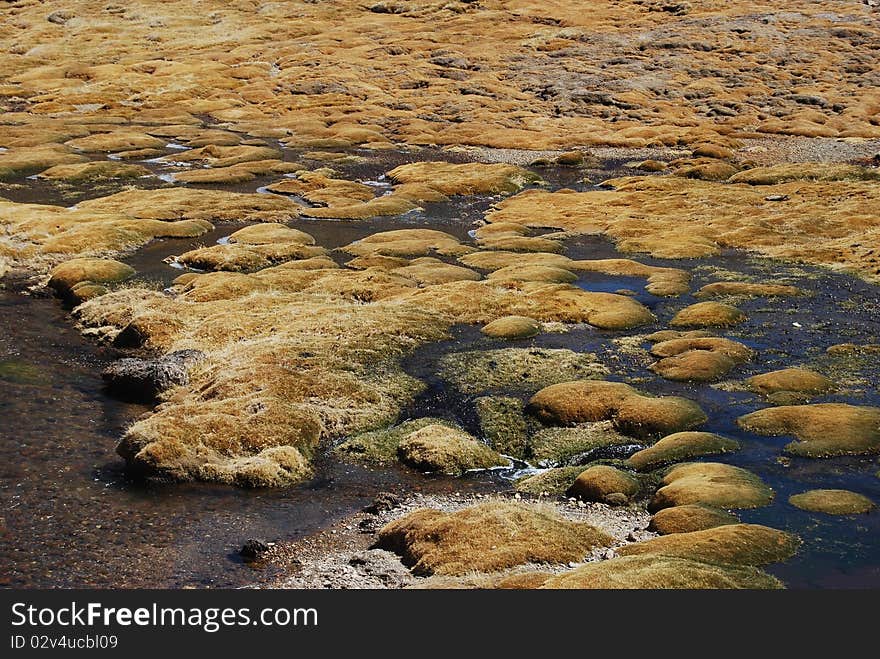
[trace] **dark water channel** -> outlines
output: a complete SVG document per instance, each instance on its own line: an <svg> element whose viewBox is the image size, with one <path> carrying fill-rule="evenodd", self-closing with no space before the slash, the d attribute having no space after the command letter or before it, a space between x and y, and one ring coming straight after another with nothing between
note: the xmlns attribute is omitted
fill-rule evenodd
<svg viewBox="0 0 880 659"><path fill-rule="evenodd" d="M126 425L149 409L111 399L102 389L99 370L122 353L87 341L73 328L68 313L56 299L24 295L13 281L0 291L0 495L3 511L0 546L0 587L230 587L272 578L272 571L250 569L235 553L246 538L291 539L309 534L365 506L380 490L428 492L491 491L507 486L497 473L455 479L426 477L402 468L370 470L321 458L314 481L290 489L246 491L203 484L147 484L130 480L113 448ZM576 325L567 333L549 333L514 345L567 348L597 353L612 370L612 379L626 380L651 393L684 395L699 402L711 417L704 429L738 439L744 449L723 459L756 472L776 490L776 500L769 507L741 513L742 519L792 531L804 538L803 550L790 562L768 568L791 588L880 588L880 513L837 517L800 511L787 503L788 495L813 488L846 488L880 501L877 457L780 460L787 438L756 437L737 428L735 418L766 405L753 394L711 386L667 382L650 373L645 357L620 351L614 340L624 335ZM757 349L759 357L730 374L736 380L785 366L808 365L833 374L842 384L840 392L818 399L880 406L880 364L866 360L843 367L826 357L824 348L840 342L880 342L880 298L878 288L847 276L730 253L714 259L669 262L637 257L647 263L695 269L692 290L717 279L713 267L800 286L811 292L804 297L739 302L750 321L724 334ZM466 196L401 217L352 222L299 219L289 224L313 234L321 245L334 249L381 230L406 227L433 227L466 239L475 222L497 198ZM450 351L496 347L471 327L457 327L452 340L429 346L409 358L404 366L430 386L407 414L442 414L475 429L472 399L455 393L436 376L435 361ZM166 285L181 272L164 260L197 246L212 244L244 225L224 224L196 240L156 241L127 258L142 279ZM576 284L593 292L629 289L658 316L658 323L644 332L665 328L675 311L698 300L688 296L666 299L646 293L643 279L586 273ZM415 153L383 152L362 163L341 168L349 178L382 183L381 174L399 163L427 159L464 159L450 154L423 151ZM113 191L84 189L60 192L45 183L2 190L0 194L14 200L67 205ZM568 241L566 254L578 259L620 257L611 244L595 237ZM582 171L542 171L553 187L585 188ZM609 162L603 172L590 172L593 181L627 172L621 162ZM278 178L274 176L231 189L251 192ZM285 158L296 161L302 155L289 150Z"/></svg>

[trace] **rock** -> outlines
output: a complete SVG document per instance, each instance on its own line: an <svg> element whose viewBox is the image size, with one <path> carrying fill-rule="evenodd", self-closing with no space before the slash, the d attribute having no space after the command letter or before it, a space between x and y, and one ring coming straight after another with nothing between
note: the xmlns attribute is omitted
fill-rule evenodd
<svg viewBox="0 0 880 659"><path fill-rule="evenodd" d="M380 492L375 498L373 502L364 508L363 511L374 515L392 510L402 505L403 499L399 496L391 492Z"/></svg>
<svg viewBox="0 0 880 659"><path fill-rule="evenodd" d="M774 493L758 476L745 470L726 464L725 463L685 463L677 465L668 471L662 481L662 485L655 494L649 505L649 511L655 512L667 507L695 504L711 505L720 508L753 508L767 505L772 501Z"/></svg>
<svg viewBox="0 0 880 659"><path fill-rule="evenodd" d="M771 297L794 296L802 295L802 291L797 287L788 285L742 282L725 281L704 285L695 293L693 297L702 298L724 296L763 297Z"/></svg>
<svg viewBox="0 0 880 659"><path fill-rule="evenodd" d="M385 588L403 588L413 583L414 579L408 569L402 564L397 556L391 552L380 549L371 549L353 553L348 562L362 576L378 580Z"/></svg>
<svg viewBox="0 0 880 659"><path fill-rule="evenodd" d="M615 449L625 450L633 446L634 440L618 432L610 420L591 423L585 423L572 427L558 427L544 428L534 433L528 440L527 457L540 466L555 466L567 464L583 464L594 459L616 457Z"/></svg>
<svg viewBox="0 0 880 659"><path fill-rule="evenodd" d="M528 403L527 410L543 422L558 425L568 425L591 421L611 420L619 432L638 437L646 437L669 434L699 426L708 419L697 403L680 397L664 397L652 398L623 383L580 380L552 385L539 391Z"/></svg>
<svg viewBox="0 0 880 659"><path fill-rule="evenodd" d="M799 440L786 445L784 451L791 455L816 458L849 455L871 454L880 452L880 408L836 403L824 403L807 405L785 406L764 409L739 417L737 422L743 429L762 435L793 435Z"/></svg>
<svg viewBox="0 0 880 659"><path fill-rule="evenodd" d="M851 491L836 489L817 489L793 495L789 498L789 503L800 509L815 512L820 512L835 515L846 515L866 513L876 507L873 501L865 496Z"/></svg>
<svg viewBox="0 0 880 659"><path fill-rule="evenodd" d="M595 501L609 503L610 495L616 494L621 495L624 503L638 494L640 487L638 479L624 471L605 465L596 465L584 470L576 479L569 489L566 495L576 497L585 501Z"/></svg>
<svg viewBox="0 0 880 659"><path fill-rule="evenodd" d="M623 556L676 557L716 564L757 566L784 561L795 554L800 543L797 536L764 526L751 524L730 524L699 531L672 534L621 547L616 551Z"/></svg>
<svg viewBox="0 0 880 659"><path fill-rule="evenodd" d="M522 348L505 348L496 350L450 353L439 360L439 374L463 393L474 394L495 390L534 391L553 383L574 379L601 378L608 372L606 367L597 361L595 355L590 353L579 353L564 349Z"/></svg>
<svg viewBox="0 0 880 659"><path fill-rule="evenodd" d="M822 394L833 389L834 385L831 380L811 370L802 368L788 368L754 376L746 380L746 385L749 389L769 398L777 397L781 394L806 396Z"/></svg>
<svg viewBox="0 0 880 659"><path fill-rule="evenodd" d="M719 454L739 450L740 445L737 441L706 432L681 432L669 435L660 439L657 443L630 456L627 461L628 465L639 471L650 470L666 464L701 456Z"/></svg>
<svg viewBox="0 0 880 659"><path fill-rule="evenodd" d="M777 579L753 567L711 563L677 557L652 555L648 556L629 556L587 564L570 571L551 576L542 582L540 588L551 589L782 589L782 584Z"/></svg>
<svg viewBox="0 0 880 659"><path fill-rule="evenodd" d="M594 547L609 546L614 540L589 524L566 521L551 509L538 505L517 504L498 500L483 503L451 513L430 509L421 509L390 523L380 530L376 546L401 555L404 563L417 575L460 575L473 571L490 572L528 563L546 563L557 564L580 560Z"/></svg>
<svg viewBox="0 0 880 659"><path fill-rule="evenodd" d="M669 323L674 327L725 327L737 324L746 320L746 315L740 310L732 306L715 302L700 302L685 308L678 312Z"/></svg>
<svg viewBox="0 0 880 659"><path fill-rule="evenodd" d="M130 278L135 274L135 270L126 264L110 259L86 258L73 258L55 267L52 271L49 286L61 295L67 296L76 285L82 282L89 282L97 284L111 284L120 282Z"/></svg>
<svg viewBox="0 0 880 659"><path fill-rule="evenodd" d="M171 387L187 385L189 381L188 370L191 365L204 359L204 354L197 350L180 350L165 355L157 359L122 358L104 369L102 376L108 389L114 394L130 400L152 402Z"/></svg>
<svg viewBox="0 0 880 659"><path fill-rule="evenodd" d="M521 459L526 457L529 435L529 428L523 412L523 404L519 399L508 397L479 397L474 402L476 411L482 435L490 447L499 453Z"/></svg>
<svg viewBox="0 0 880 659"><path fill-rule="evenodd" d="M411 433L401 440L397 450L399 459L404 463L423 471L440 472L450 475L459 475L471 469L482 469L509 464L500 455L465 432L445 425L436 424L426 426Z"/></svg>
<svg viewBox="0 0 880 659"><path fill-rule="evenodd" d="M258 539L248 539L240 549L239 554L245 562L254 562L258 560L268 551L274 546L274 543L268 543Z"/></svg>
<svg viewBox="0 0 880 659"><path fill-rule="evenodd" d="M527 493L538 496L543 494L549 496L563 496L581 472L585 471L582 466L568 466L548 469L532 475L524 477L516 481L515 486L516 491Z"/></svg>
<svg viewBox="0 0 880 659"><path fill-rule="evenodd" d="M658 510L652 517L647 529L663 535L678 533L685 533L703 530L729 524L738 524L740 521L738 517L722 509L702 504L687 504Z"/></svg>
<svg viewBox="0 0 880 659"><path fill-rule="evenodd" d="M514 339L530 338L540 333L542 329L542 325L533 319L521 316L507 316L497 319L486 325L481 330L482 333L493 338Z"/></svg>

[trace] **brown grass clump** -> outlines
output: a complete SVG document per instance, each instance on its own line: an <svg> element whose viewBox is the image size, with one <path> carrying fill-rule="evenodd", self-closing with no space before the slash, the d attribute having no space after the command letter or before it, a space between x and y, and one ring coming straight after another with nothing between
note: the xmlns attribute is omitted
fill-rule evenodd
<svg viewBox="0 0 880 659"><path fill-rule="evenodd" d="M872 454L880 452L880 408L836 403L784 406L763 409L738 418L737 423L746 430L764 435L793 435L799 439L786 445L785 452L796 456L817 458L844 455Z"/></svg>
<svg viewBox="0 0 880 659"><path fill-rule="evenodd" d="M528 441L524 457L529 459L542 466L578 463L598 450L614 446L633 445L633 439L618 432L611 421L601 421L593 423L585 423L570 427L555 427L543 428L532 434Z"/></svg>
<svg viewBox="0 0 880 659"><path fill-rule="evenodd" d="M343 251L356 256L389 256L410 257L429 256L433 254L450 255L458 253L464 248L458 239L451 235L440 231L428 229L401 229L375 233L343 248Z"/></svg>
<svg viewBox="0 0 880 659"><path fill-rule="evenodd" d="M608 373L607 368L596 360L596 355L589 353L578 353L565 349L521 348L504 348L493 350L450 353L439 360L439 374L463 393L472 394L495 389L509 389L521 391L535 391L550 384L575 378L600 378Z"/></svg>
<svg viewBox="0 0 880 659"><path fill-rule="evenodd" d="M787 368L750 377L746 382L747 388L769 397L780 394L791 394L814 395L824 393L834 388L834 383L824 376L811 370L802 368Z"/></svg>
<svg viewBox="0 0 880 659"><path fill-rule="evenodd" d="M610 545L613 539L589 524L566 521L551 509L541 506L492 501L451 513L423 508L388 524L380 531L377 546L399 554L417 575L460 575L471 571L490 572L528 563L563 563L580 560L594 547Z"/></svg>
<svg viewBox="0 0 880 659"><path fill-rule="evenodd" d="M558 228L566 231L608 235L623 252L647 252L657 257L690 258L718 254L721 247L746 249L771 257L802 261L858 272L869 279L880 276L880 262L875 251L880 241L880 228L867 210L880 204L880 192L873 181L800 181L770 186L756 186L700 181L675 177L644 177L612 179L613 190L576 192L529 190L499 203L485 218L489 221ZM788 196L788 201L767 201L771 195Z"/></svg>
<svg viewBox="0 0 880 659"><path fill-rule="evenodd" d="M688 504L661 509L655 512L647 529L663 535L692 532L741 522L736 516L722 509L701 504Z"/></svg>
<svg viewBox="0 0 880 659"><path fill-rule="evenodd" d="M398 455L401 461L422 471L439 472L449 475L460 475L471 469L483 469L508 464L500 455L464 431L439 424L432 424L410 433L398 444Z"/></svg>
<svg viewBox="0 0 880 659"><path fill-rule="evenodd" d="M254 244L243 244L239 242L200 248L188 251L175 258L178 263L198 270L243 272L259 270L275 264L293 260L302 260L325 256L328 252L322 247L290 241L282 243Z"/></svg>
<svg viewBox="0 0 880 659"><path fill-rule="evenodd" d="M226 167L220 167L198 168L176 172L171 175L175 182L188 183L217 184L229 184L245 182L253 180L258 176L287 173L296 169L296 165L272 159L272 160L248 161Z"/></svg>
<svg viewBox="0 0 880 659"><path fill-rule="evenodd" d="M522 253L502 251L474 251L463 255L458 258L459 262L469 267L493 271L505 268L524 268L536 266L554 267L567 270L571 270L572 259L557 253Z"/></svg>
<svg viewBox="0 0 880 659"><path fill-rule="evenodd" d="M535 265L528 265L524 266L510 266L498 269L490 273L486 279L493 281L525 281L549 283L571 283L577 280L578 276L568 270L551 266Z"/></svg>
<svg viewBox="0 0 880 659"><path fill-rule="evenodd" d="M622 330L652 322L654 317L649 310L637 301L625 296L607 293L587 292L573 285L524 282L459 281L427 290L415 290L401 295L400 300L419 307L426 308L465 323L486 323L502 315L523 315L541 321L584 322L603 329Z"/></svg>
<svg viewBox="0 0 880 659"><path fill-rule="evenodd" d="M787 163L764 167L757 167L740 172L730 177L730 183L745 183L751 185L774 185L795 181L880 181L880 170L867 168L853 165L821 163Z"/></svg>
<svg viewBox="0 0 880 659"><path fill-rule="evenodd" d="M669 323L674 327L725 327L740 323L746 320L746 315L740 310L732 306L715 302L700 302L685 308L678 312Z"/></svg>
<svg viewBox="0 0 880 659"><path fill-rule="evenodd" d="M722 454L727 452L739 450L740 444L736 441L710 433L702 432L681 432L665 436L653 445L634 454L628 458L627 464L639 471L649 470L667 464L705 455Z"/></svg>
<svg viewBox="0 0 880 659"><path fill-rule="evenodd" d="M564 496L573 482L583 470L583 466L568 466L551 468L517 480L514 487L518 491L532 494L538 496L542 495L551 496Z"/></svg>
<svg viewBox="0 0 880 659"><path fill-rule="evenodd" d="M493 338L514 339L530 338L540 333L543 328L540 323L531 318L520 316L505 316L492 321L485 325L481 330L482 333Z"/></svg>
<svg viewBox="0 0 880 659"><path fill-rule="evenodd" d="M623 383L594 381L576 381L551 385L538 392L529 402L527 409L545 423L568 425L590 421L611 420L621 432L639 437L663 435L692 428L705 422L708 418L695 402L679 397L664 397L652 398Z"/></svg>
<svg viewBox="0 0 880 659"><path fill-rule="evenodd" d="M543 580L539 587L547 589L780 589L784 586L776 578L753 567L713 563L674 556L650 556L629 556L591 563Z"/></svg>
<svg viewBox="0 0 880 659"><path fill-rule="evenodd" d="M411 261L406 265L398 268L394 268L389 271L391 274L412 280L421 286L430 286L459 281L477 281L481 279L480 275L474 271L463 267L445 263L433 257L421 257Z"/></svg>
<svg viewBox="0 0 880 659"><path fill-rule="evenodd" d="M395 462L398 456L398 448L402 440L415 432L427 426L435 425L444 425L454 429L459 428L448 421L439 418L426 417L404 421L397 425L385 428L358 433L339 444L334 449L334 454L351 461L368 464L383 465Z"/></svg>
<svg viewBox="0 0 880 659"><path fill-rule="evenodd" d="M639 493L640 487L639 480L627 472L608 465L595 465L581 472L568 489L567 495L576 497L585 501L594 501L617 504L626 502Z"/></svg>
<svg viewBox="0 0 880 659"><path fill-rule="evenodd" d="M215 190L176 188L151 190L130 190L82 202L77 207L83 211L106 213L119 213L142 219L170 220L191 219L214 221L239 221L284 222L299 216L301 206L287 199L274 195L237 193Z"/></svg>
<svg viewBox="0 0 880 659"><path fill-rule="evenodd" d="M55 166L85 162L86 158L73 152L69 148L56 144L38 144L38 145L16 148L0 153L0 181L33 174L40 172Z"/></svg>
<svg viewBox="0 0 880 659"><path fill-rule="evenodd" d="M388 172L388 177L397 183L426 185L447 196L460 195L509 193L517 192L527 185L540 182L540 177L515 165L471 163L453 164L445 162L416 162L400 166Z"/></svg>
<svg viewBox="0 0 880 659"><path fill-rule="evenodd" d="M870 498L857 493L845 490L833 489L823 489L821 490L812 490L794 495L789 498L789 503L800 509L816 512L820 512L835 515L865 514L877 506Z"/></svg>
<svg viewBox="0 0 880 659"><path fill-rule="evenodd" d="M671 534L618 548L618 553L624 556L675 557L705 562L713 564L758 566L783 561L794 555L800 543L797 536L764 526L751 524L730 524L699 531Z"/></svg>
<svg viewBox="0 0 880 659"><path fill-rule="evenodd" d="M88 152L118 152L136 149L161 148L165 146L166 141L139 131L127 129L121 129L103 133L101 132L67 141L65 145L77 151Z"/></svg>
<svg viewBox="0 0 880 659"><path fill-rule="evenodd" d="M276 163L281 162L282 154L278 149L265 146L237 145L225 146L211 144L200 148L177 152L160 159L170 163L183 162L202 165L213 168L223 168L249 162L262 161L272 161Z"/></svg>
<svg viewBox="0 0 880 659"><path fill-rule="evenodd" d="M703 504L723 508L753 508L767 505L772 501L774 493L758 476L743 469L720 463L698 463L679 464L668 471L649 505L649 509L653 512L669 507L691 504Z"/></svg>
<svg viewBox="0 0 880 659"><path fill-rule="evenodd" d="M123 281L135 275L135 270L126 264L111 259L75 258L64 262L52 270L49 286L62 294L68 294L78 284L89 282L96 284L109 284Z"/></svg>
<svg viewBox="0 0 880 659"><path fill-rule="evenodd" d="M650 366L651 370L669 380L686 381L712 381L724 376L736 366L750 359L753 353L747 346L729 339L712 337L696 337L692 338L676 338L656 343L651 349L651 354L663 358Z"/></svg>
<svg viewBox="0 0 880 659"><path fill-rule="evenodd" d="M70 183L78 183L95 180L120 178L125 179L131 179L146 176L151 176L153 172L141 166L111 161L93 161L93 162L57 165L43 171L38 176L42 178L53 180L60 180Z"/></svg>
<svg viewBox="0 0 880 659"><path fill-rule="evenodd" d="M775 284L744 282L731 282L725 281L704 285L693 295L698 298L703 298L721 296L766 297L795 296L801 295L802 291L795 286Z"/></svg>

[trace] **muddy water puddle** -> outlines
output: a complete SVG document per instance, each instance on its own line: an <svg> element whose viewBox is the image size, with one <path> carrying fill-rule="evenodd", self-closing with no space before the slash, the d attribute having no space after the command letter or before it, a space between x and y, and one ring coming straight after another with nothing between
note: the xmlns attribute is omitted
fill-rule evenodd
<svg viewBox="0 0 880 659"><path fill-rule="evenodd" d="M146 484L130 480L113 448L127 424L149 409L111 399L103 390L99 370L122 353L83 340L57 300L22 295L11 288L0 292L0 452L4 524L0 555L0 584L7 586L183 587L235 586L272 578L271 570L257 571L239 562L236 551L247 538L292 539L312 533L363 507L380 491L414 492L495 491L508 487L501 473L474 474L462 479L428 478L407 469L370 470L320 458L315 480L297 487L268 491L248 491L201 484ZM647 370L646 342L626 351L614 342L625 334L576 325L569 330L511 343L517 347L563 348L594 353L612 370L611 379L627 381L650 393L682 395L696 400L711 417L704 429L738 439L744 447L723 460L755 471L777 491L773 505L741 514L741 519L795 532L805 540L801 552L789 562L768 568L790 587L880 587L880 514L834 517L801 511L786 503L789 495L812 488L848 488L880 501L877 458L779 459L789 438L757 437L737 428L735 418L766 405L753 394L722 386L672 383ZM880 342L878 288L847 276L728 253L713 259L670 261L637 257L644 263L693 270L692 291L728 272L801 286L810 294L796 298L736 300L750 320L724 334L758 350L759 357L730 373L730 381L787 366L813 366L843 383L838 392L816 400L880 406L880 364L867 360L840 365L824 353L830 344ZM288 225L311 233L321 245L333 250L379 231L409 227L435 228L464 239L496 197L465 197L397 217L352 221L297 219ZM425 347L407 359L404 368L429 384L404 417L443 416L477 431L472 397L459 394L437 375L437 360L452 351L498 348L474 327L456 327L450 340ZM215 244L245 224L225 223L197 239L156 241L124 259L136 268L140 279L165 287L182 272L167 261L192 248ZM583 273L575 284L588 291L629 291L659 317L656 325L638 331L663 330L676 310L699 300L689 295L663 299L646 292L644 279ZM464 156L438 151L363 153L370 159L340 167L346 178L376 183L377 195L383 188L383 171L412 160L465 160ZM22 184L1 192L14 200L67 205L108 191L89 188L59 193L53 184ZM605 240L588 237L567 241L565 254L577 260L621 257ZM540 170L553 188L587 189L576 170ZM270 177L235 186L196 186L252 193L278 177ZM589 176L592 183L627 172L622 159ZM296 161L303 154L285 149L285 160ZM155 177L136 185L166 185ZM334 250L340 264L348 257Z"/></svg>

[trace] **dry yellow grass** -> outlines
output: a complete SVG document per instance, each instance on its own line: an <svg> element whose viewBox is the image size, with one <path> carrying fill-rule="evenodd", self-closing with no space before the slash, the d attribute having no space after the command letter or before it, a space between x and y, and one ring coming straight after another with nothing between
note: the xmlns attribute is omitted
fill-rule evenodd
<svg viewBox="0 0 880 659"><path fill-rule="evenodd" d="M612 538L588 524L568 521L559 516L551 506L518 504L498 500L483 503L452 513L429 509L420 509L383 527L379 533L378 546L398 553L416 574L461 575L473 571L490 572L528 563L563 563L580 560L594 547L611 545Z"/></svg>
<svg viewBox="0 0 880 659"><path fill-rule="evenodd" d="M775 493L757 475L740 468L721 463L698 462L677 465L670 469L663 478L662 485L657 491L649 505L649 510L654 511L669 507L693 504L703 504L723 508L753 508L768 505L772 500Z"/></svg>
<svg viewBox="0 0 880 659"><path fill-rule="evenodd" d="M614 190L577 192L529 190L502 202L486 218L492 222L518 223L528 226L548 226L570 231L608 235L623 252L645 252L657 257L680 258L704 257L719 253L721 248L747 249L766 256L809 262L858 273L875 281L880 274L880 225L870 209L880 205L880 192L876 183L868 181L799 181L770 186L756 186L698 181L673 177L633 177L611 180ZM766 201L769 195L788 195L789 199L782 202Z"/></svg>
<svg viewBox="0 0 880 659"><path fill-rule="evenodd" d="M532 396L527 408L543 422L560 425L569 425L581 422L611 420L620 432L638 437L648 437L686 430L702 424L708 419L697 403L681 397L650 397L623 383L598 381L580 380L548 386Z"/></svg>

